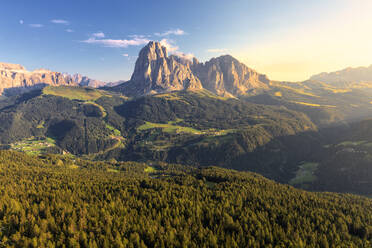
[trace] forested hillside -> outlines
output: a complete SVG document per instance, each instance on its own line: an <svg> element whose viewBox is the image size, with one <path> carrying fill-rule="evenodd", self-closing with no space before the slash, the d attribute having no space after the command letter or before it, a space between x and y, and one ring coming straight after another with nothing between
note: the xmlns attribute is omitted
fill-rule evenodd
<svg viewBox="0 0 372 248"><path fill-rule="evenodd" d="M46 155L33 157L17 152L1 151L0 159L0 246L7 247L261 247L371 247L372 237L372 199L350 195L326 193L311 193L273 182L253 173L233 171L215 167L198 168L160 163L149 164L130 162L93 162L56 155Z"/></svg>
<svg viewBox="0 0 372 248"><path fill-rule="evenodd" d="M312 182L311 188L315 190L325 190L355 193L360 193L365 195L372 196L372 120L368 119L360 122L356 122L344 127L334 128L332 137L329 138L327 143L324 143L319 154L318 158L314 161L318 164L317 169L314 174L318 178Z"/></svg>
<svg viewBox="0 0 372 248"><path fill-rule="evenodd" d="M356 193L366 195L372 195L372 185L369 162L372 153L367 146L372 141L369 137L369 121L359 125L334 127L320 130L306 114L289 109L293 105L286 107L250 103L241 100L217 96L207 91L181 91L131 99L107 91L76 87L48 87L41 91L36 91L0 101L0 140L3 148L34 154L54 153L80 157L93 160L146 161L161 161L186 165L217 166L234 169L254 171L274 180L310 190L319 190ZM362 144L356 152L346 148L356 142ZM320 115L326 112L318 112L314 108L313 113Z"/></svg>
<svg viewBox="0 0 372 248"><path fill-rule="evenodd" d="M124 161L133 160L139 161L156 160L186 164L214 165L245 170L254 170L279 180L289 172L277 167L277 160L255 164L246 159L247 155L278 138L316 130L316 127L305 114L289 110L284 107L267 106L249 103L234 99L219 97L207 91L182 91L130 99L108 92L86 88L66 87L48 87L43 90L12 98L2 102L3 106L0 110L1 127L0 132L0 140L4 147L36 154L49 152L68 153L79 156L83 155L91 159L105 160L113 158ZM275 146L285 146L278 139Z"/></svg>

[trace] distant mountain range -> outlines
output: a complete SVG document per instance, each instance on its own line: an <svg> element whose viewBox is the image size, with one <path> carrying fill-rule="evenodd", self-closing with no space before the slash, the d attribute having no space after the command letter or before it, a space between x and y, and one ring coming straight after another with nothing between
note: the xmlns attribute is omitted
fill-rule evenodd
<svg viewBox="0 0 372 248"><path fill-rule="evenodd" d="M288 88L288 82L281 82L270 80L266 75L258 73L229 55L214 58L202 64L195 57L191 60L168 54L167 49L160 42L150 41L140 52L130 81L104 82L86 77L79 74L72 75L43 69L28 72L22 65L5 63L0 63L0 95L12 95L21 93L48 85L57 86L84 86L96 88L104 87L109 90L119 92L127 96L139 96L183 90L198 90L205 89L219 96L236 98L257 95L283 86ZM304 90L309 88L314 89L324 88L324 82L327 89L331 86L345 91L351 88L372 88L372 65L367 67L349 68L335 72L323 73L311 76L309 80L302 83Z"/></svg>
<svg viewBox="0 0 372 248"><path fill-rule="evenodd" d="M0 94L9 95L25 92L26 91L32 89L40 88L46 85L52 85L57 86L62 85L77 86L78 84L74 82L71 78L66 78L62 73L49 71L49 70L42 69L36 70L31 72L27 70L23 66L15 64L0 63Z"/></svg>
<svg viewBox="0 0 372 248"><path fill-rule="evenodd" d="M4 63L0 63L0 95L12 95L26 92L35 89L43 88L47 85L58 86L87 86L97 88L105 85L105 83L100 81L91 79L87 77L77 74L73 75L65 74L44 69L40 69L33 71L29 71L21 65L17 64Z"/></svg>
<svg viewBox="0 0 372 248"><path fill-rule="evenodd" d="M76 74L72 75L68 74L64 74L65 78L69 80L70 79L74 82L78 84L80 86L96 88L102 87L106 85L106 83L105 82L89 78L80 74Z"/></svg>
<svg viewBox="0 0 372 248"><path fill-rule="evenodd" d="M372 65L368 66L370 67L360 67L352 68L350 67L339 71L326 73L326 72L321 73L316 75L314 75L309 79L312 80L320 81L333 84L344 83L370 82L372 82Z"/></svg>

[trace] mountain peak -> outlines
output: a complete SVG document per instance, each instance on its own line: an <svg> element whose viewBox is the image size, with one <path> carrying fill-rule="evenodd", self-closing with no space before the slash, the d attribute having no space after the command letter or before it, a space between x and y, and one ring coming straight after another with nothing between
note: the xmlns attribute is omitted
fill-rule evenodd
<svg viewBox="0 0 372 248"><path fill-rule="evenodd" d="M16 64L6 63L0 62L0 70L24 70L24 71L26 70L25 67L21 66L23 65Z"/></svg>
<svg viewBox="0 0 372 248"><path fill-rule="evenodd" d="M144 56L150 59L155 60L159 58L163 58L167 57L167 50L165 46L162 46L160 42L154 41L150 41L146 46L142 48L139 54L139 57L143 57Z"/></svg>
<svg viewBox="0 0 372 248"><path fill-rule="evenodd" d="M270 80L264 74L260 74L239 61L231 55L223 55L212 59L204 63L200 63L192 67L194 72L203 84L203 87L218 95L229 96L229 95L236 96L240 96L255 93L262 90L268 89L268 84Z"/></svg>
<svg viewBox="0 0 372 248"><path fill-rule="evenodd" d="M224 54L226 55L222 55L216 58L217 59L226 60L235 61L233 60L238 61L237 59L230 55L228 54Z"/></svg>
<svg viewBox="0 0 372 248"><path fill-rule="evenodd" d="M168 57L166 46L162 46L160 42L150 41L146 46L142 48L135 64L135 68L130 81L118 86L126 95L144 95L179 90L196 90L203 88L199 79L193 75L189 65L181 63L181 62L173 58L172 56Z"/></svg>
<svg viewBox="0 0 372 248"><path fill-rule="evenodd" d="M218 95L227 96L239 96L249 94L263 89L267 89L269 80L265 75L260 74L246 66L230 55L224 55L210 60L204 63L199 63L195 57L191 60L175 55L168 56L166 47L159 42L155 41L150 41L147 45L142 48L135 64L135 68L130 81L124 83L116 87L117 90L121 91L125 94L135 96L173 91L182 90L199 90L204 88Z"/></svg>

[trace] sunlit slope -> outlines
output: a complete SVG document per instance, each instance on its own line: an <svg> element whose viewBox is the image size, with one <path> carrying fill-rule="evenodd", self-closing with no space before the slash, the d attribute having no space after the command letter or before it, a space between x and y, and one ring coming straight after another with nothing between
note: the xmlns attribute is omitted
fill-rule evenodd
<svg viewBox="0 0 372 248"><path fill-rule="evenodd" d="M287 82L271 82L269 90L262 94L257 95L244 98L245 100L262 104L283 105L291 109L306 113L317 125L322 126L359 119L372 115L372 83L348 83L332 84L324 82L314 81L296 82L295 83Z"/></svg>
<svg viewBox="0 0 372 248"><path fill-rule="evenodd" d="M49 86L47 87L46 87L42 90L43 94L47 95L51 95L64 97L69 99L72 100L93 101L103 96L109 96L109 94L104 91L99 90L91 88L83 87L78 87L58 86L59 87L53 86Z"/></svg>

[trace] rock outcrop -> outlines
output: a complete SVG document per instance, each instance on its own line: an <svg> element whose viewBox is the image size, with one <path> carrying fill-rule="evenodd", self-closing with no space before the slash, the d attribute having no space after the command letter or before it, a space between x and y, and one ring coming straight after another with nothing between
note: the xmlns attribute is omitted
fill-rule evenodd
<svg viewBox="0 0 372 248"><path fill-rule="evenodd" d="M210 60L204 63L198 63L195 59L191 68L194 73L201 81L204 88L218 95L225 96L240 96L255 92L264 89L268 89L269 80L266 75L260 74L241 63L230 55L224 55Z"/></svg>
<svg viewBox="0 0 372 248"><path fill-rule="evenodd" d="M116 87L118 89L127 95L135 96L159 93L181 90L198 90L202 89L202 85L199 79L193 74L189 65L181 63L173 56L167 56L167 49L158 42L150 42L140 51L139 56L136 62L134 71L130 80Z"/></svg>
<svg viewBox="0 0 372 248"><path fill-rule="evenodd" d="M42 69L36 70L31 72L26 70L23 66L14 64L0 63L0 95L12 95L22 93L34 89L42 88L46 85L52 85L56 86L63 85L67 85L76 86L77 84L71 79L66 79L62 73L57 72L53 72L49 70Z"/></svg>

